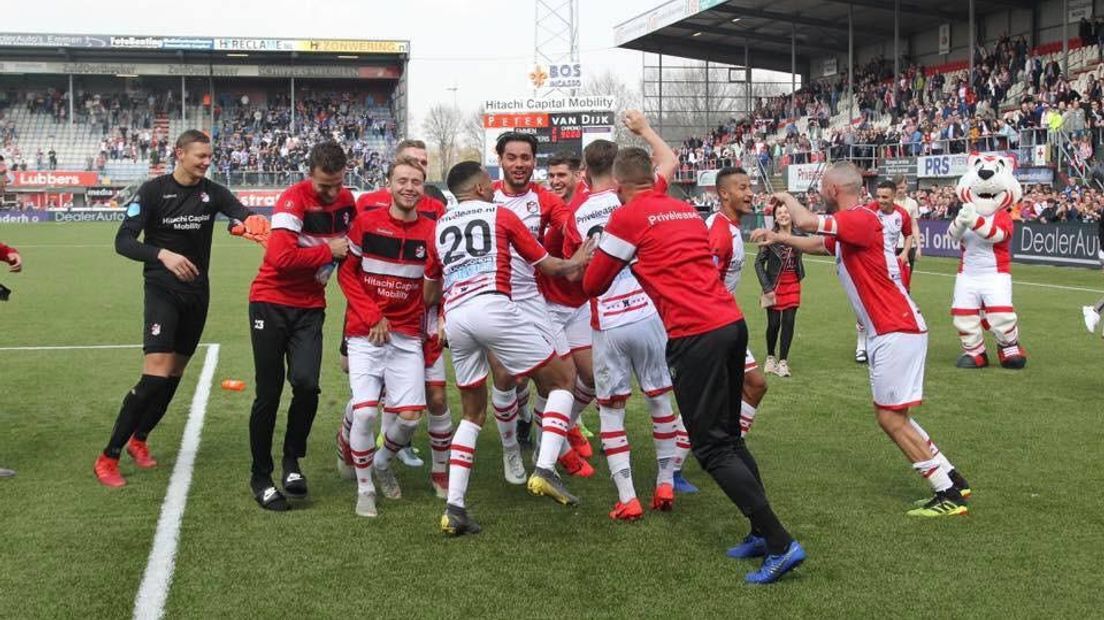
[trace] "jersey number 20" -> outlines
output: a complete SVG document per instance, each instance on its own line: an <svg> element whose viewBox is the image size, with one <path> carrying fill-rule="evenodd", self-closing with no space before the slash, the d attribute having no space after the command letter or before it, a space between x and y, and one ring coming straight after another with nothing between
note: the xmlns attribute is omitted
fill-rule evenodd
<svg viewBox="0 0 1104 620"><path fill-rule="evenodd" d="M439 243L444 244L452 243L442 258L443 264L448 265L462 257L456 253L463 239L467 255L473 257L482 257L491 251L490 227L487 222L480 220L471 220L463 231L457 226L449 226L442 230L439 237Z"/></svg>

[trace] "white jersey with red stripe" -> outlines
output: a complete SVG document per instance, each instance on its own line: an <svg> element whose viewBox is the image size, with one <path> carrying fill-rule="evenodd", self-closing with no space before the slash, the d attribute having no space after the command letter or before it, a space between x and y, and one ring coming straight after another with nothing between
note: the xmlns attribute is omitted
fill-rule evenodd
<svg viewBox="0 0 1104 620"><path fill-rule="evenodd" d="M746 253L741 231L738 225L734 223L722 212L718 211L707 217L706 224L709 233L710 247L725 287L730 293L735 294L741 281L742 270L745 263Z"/></svg>
<svg viewBox="0 0 1104 620"><path fill-rule="evenodd" d="M1014 224L1007 209L1003 209L991 215L983 217L979 215L978 221L991 224L984 229L989 230L989 237L984 237L979 233L980 225L966 231L961 240L961 255L959 272L968 275L985 275L1011 272L1011 253L1010 249ZM993 238L999 235L1002 231L1004 239L994 244Z"/></svg>
<svg viewBox="0 0 1104 620"><path fill-rule="evenodd" d="M617 275L609 289L603 295L591 299L591 327L596 330L606 330L640 321L657 314L655 306L632 273L629 266L625 266ZM591 194L575 211L569 226L567 249L573 251L583 239L599 239L613 211L622 205L614 189Z"/></svg>
<svg viewBox="0 0 1104 620"><path fill-rule="evenodd" d="M437 222L425 277L432 280L443 278L444 296L443 306L446 313L475 296L487 293L497 293L513 298L515 291L513 284L518 281L514 269L518 260L523 261L535 290L535 282L532 278L533 267L549 255L528 232L521 220L509 210L492 203L477 201L465 201L447 211Z"/></svg>
<svg viewBox="0 0 1104 620"><path fill-rule="evenodd" d="M857 316L868 334L878 335L895 332L912 333L926 333L926 324L919 310L901 283L899 266L894 249L887 247L880 218L864 205L830 215L819 216L818 233L823 234L826 250L835 256L838 276Z"/></svg>
<svg viewBox="0 0 1104 620"><path fill-rule="evenodd" d="M508 209L518 217L535 240L539 241L543 234L543 226L547 224L553 198L560 203L558 208L563 209L561 201L548 191L531 183L524 192L517 194L507 193L501 181L495 183L494 203ZM515 252L511 254L514 260L512 290L512 299L523 300L540 295L534 269Z"/></svg>

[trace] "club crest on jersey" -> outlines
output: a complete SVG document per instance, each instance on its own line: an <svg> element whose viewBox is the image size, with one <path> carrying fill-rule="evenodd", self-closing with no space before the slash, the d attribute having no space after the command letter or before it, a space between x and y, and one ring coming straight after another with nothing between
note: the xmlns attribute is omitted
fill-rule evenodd
<svg viewBox="0 0 1104 620"><path fill-rule="evenodd" d="M526 203L526 207L529 213L534 214L539 211L539 204L535 201L529 201Z"/></svg>
<svg viewBox="0 0 1104 620"><path fill-rule="evenodd" d="M419 245L415 250L415 257L418 259L424 259L426 255L426 251L425 246Z"/></svg>
<svg viewBox="0 0 1104 620"><path fill-rule="evenodd" d="M202 203L209 203L210 199L210 196L205 192L201 192L200 195L200 199Z"/></svg>
<svg viewBox="0 0 1104 620"><path fill-rule="evenodd" d="M161 332L161 326L158 322L151 325L150 332L152 336L159 336Z"/></svg>

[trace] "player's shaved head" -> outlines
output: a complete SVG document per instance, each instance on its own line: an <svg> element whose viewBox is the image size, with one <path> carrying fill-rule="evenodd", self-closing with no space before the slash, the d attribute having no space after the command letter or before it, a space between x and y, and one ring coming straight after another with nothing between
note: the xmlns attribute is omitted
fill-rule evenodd
<svg viewBox="0 0 1104 620"><path fill-rule="evenodd" d="M608 177L612 171L615 159L618 153L618 145L614 142L608 140L600 139L589 144L584 150L584 160L588 176L592 179Z"/></svg>
<svg viewBox="0 0 1104 620"><path fill-rule="evenodd" d="M461 195L470 194L474 186L479 183L482 179L487 177L487 174L480 163L475 161L464 161L455 165L450 169L446 179L446 182L449 189L459 200Z"/></svg>
<svg viewBox="0 0 1104 620"><path fill-rule="evenodd" d="M855 206L858 202L862 184L862 176L858 169L852 164L847 162L838 162L827 168L821 181L821 194L825 201L829 211L845 210Z"/></svg>

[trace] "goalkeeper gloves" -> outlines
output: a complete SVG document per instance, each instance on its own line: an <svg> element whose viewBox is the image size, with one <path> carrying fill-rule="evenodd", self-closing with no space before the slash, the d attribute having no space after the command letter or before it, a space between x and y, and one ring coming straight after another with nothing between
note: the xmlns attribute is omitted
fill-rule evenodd
<svg viewBox="0 0 1104 620"><path fill-rule="evenodd" d="M266 246L270 234L271 228L270 222L264 217L259 215L251 215L242 222L235 221L230 230L231 235L239 236L258 243L263 246Z"/></svg>

